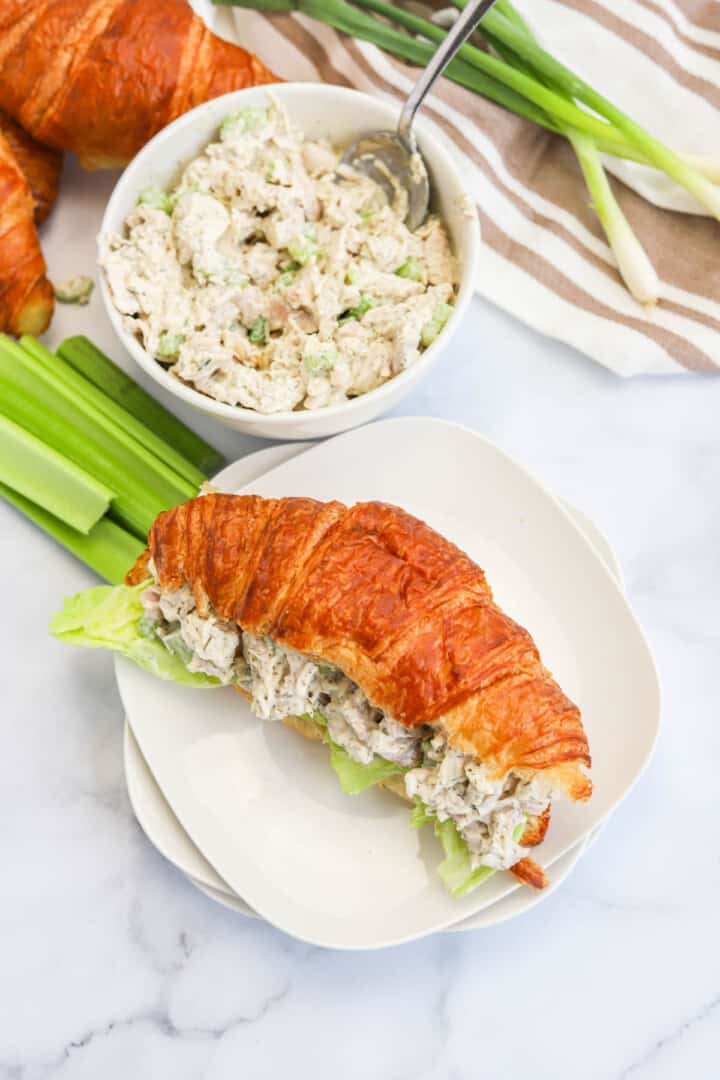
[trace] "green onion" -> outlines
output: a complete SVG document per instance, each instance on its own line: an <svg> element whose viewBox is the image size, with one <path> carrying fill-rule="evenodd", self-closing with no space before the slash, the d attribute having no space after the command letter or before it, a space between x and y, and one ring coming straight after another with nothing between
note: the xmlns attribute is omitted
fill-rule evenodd
<svg viewBox="0 0 720 1080"><path fill-rule="evenodd" d="M113 492L82 469L0 413L0 478L3 483L43 508L80 532L87 534L108 509Z"/></svg>
<svg viewBox="0 0 720 1080"><path fill-rule="evenodd" d="M223 466L224 460L221 454L209 445L156 400L84 336L65 339L58 348L58 355L95 386L166 444L172 447L189 463L202 473L204 477L211 476Z"/></svg>
<svg viewBox="0 0 720 1080"><path fill-rule="evenodd" d="M153 468L167 482L174 485L188 498L196 494L198 488L205 480L204 474L167 443L77 372L60 357L54 354L32 338L25 336L20 339L20 346L42 365L49 375L62 382L65 392L76 401L82 400L104 417L108 424L116 425L119 430L134 439L154 455Z"/></svg>
<svg viewBox="0 0 720 1080"><path fill-rule="evenodd" d="M582 169L594 206L616 258L619 270L631 294L643 305L652 306L658 299L660 284L656 273L644 249L635 235L616 201L596 147L593 141L580 133L569 131L568 135Z"/></svg>
<svg viewBox="0 0 720 1080"><path fill-rule="evenodd" d="M620 143L624 142L622 135L610 125L581 109L574 103L520 70L493 56L471 45L462 45L458 53L459 60L467 62L476 73L482 72L504 87L537 106L552 123L553 130L557 130L557 121L560 120L590 134L608 138L616 138ZM381 0L353 0L358 6L374 11L394 21L413 33L421 34L433 42L443 42L447 32L428 20ZM479 28L484 29L486 14ZM452 63L447 70L452 78ZM542 126L549 126L547 120Z"/></svg>
<svg viewBox="0 0 720 1080"><path fill-rule="evenodd" d="M144 549L145 544L113 521L103 518L86 534L79 532L28 499L0 482L0 495L104 579L112 584L120 584L124 579L125 575Z"/></svg>
<svg viewBox="0 0 720 1080"><path fill-rule="evenodd" d="M110 420L82 396L76 396L63 379L57 377L26 351L6 337L0 335L0 410L13 421L72 461L117 493L111 504L111 514L142 539L160 512L185 500L198 492L172 472L139 443Z"/></svg>
<svg viewBox="0 0 720 1080"><path fill-rule="evenodd" d="M295 11L316 19L356 38L367 41L408 62L425 67L433 55L435 49L424 41L419 41L368 15L342 0L247 0L212 0L218 6L235 6L262 11L288 12ZM445 74L458 83L478 93L552 131L557 131L557 127L547 114L498 80L487 76L462 60L455 59L447 68Z"/></svg>
<svg viewBox="0 0 720 1080"><path fill-rule="evenodd" d="M588 84L542 49L526 31L497 12L490 10L482 21L482 31L495 37L525 61L552 84L605 118L622 134L629 143L645 155L646 159L681 185L720 219L720 190L694 169L683 159L656 139ZM465 7L465 2L454 1L458 7Z"/></svg>
<svg viewBox="0 0 720 1080"><path fill-rule="evenodd" d="M594 140L571 127L562 126L562 130L572 146L582 170L591 199L615 256L619 272L632 296L642 304L652 306L657 302L660 286L657 275L644 249L635 235L616 200L602 162L598 146ZM503 14L527 37L534 41L531 30L509 0L498 0L494 8ZM515 54L502 43L491 37L492 46L504 59L533 75L533 70L527 61Z"/></svg>

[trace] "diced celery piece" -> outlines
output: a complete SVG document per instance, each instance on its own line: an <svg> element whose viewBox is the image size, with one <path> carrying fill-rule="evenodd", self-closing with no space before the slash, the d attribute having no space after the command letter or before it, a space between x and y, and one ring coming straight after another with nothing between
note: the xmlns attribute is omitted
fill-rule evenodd
<svg viewBox="0 0 720 1080"><path fill-rule="evenodd" d="M274 286L276 291L282 291L292 285L295 279L296 274L295 270L290 269L283 272L276 278Z"/></svg>
<svg viewBox="0 0 720 1080"><path fill-rule="evenodd" d="M248 107L228 116L222 123L220 127L220 137L223 141L231 134L235 134L256 131L266 123L269 110L259 107Z"/></svg>
<svg viewBox="0 0 720 1080"><path fill-rule="evenodd" d="M303 365L306 371L310 374L315 374L332 369L339 358L338 350L332 345L315 353L305 355L303 359Z"/></svg>
<svg viewBox="0 0 720 1080"><path fill-rule="evenodd" d="M304 266L313 258L317 255L318 249L317 241L313 235L308 234L298 236L288 244L287 249L293 260L297 262L300 266Z"/></svg>
<svg viewBox="0 0 720 1080"><path fill-rule="evenodd" d="M422 328L420 338L423 347L427 348L434 342L446 324L453 311L453 307L446 303L440 303L435 307L432 317Z"/></svg>
<svg viewBox="0 0 720 1080"><path fill-rule="evenodd" d="M252 325L248 333L248 339L254 344L266 344L268 335L268 320L263 316L258 316Z"/></svg>
<svg viewBox="0 0 720 1080"><path fill-rule="evenodd" d="M84 275L80 275L54 286L54 293L57 300L62 303L75 303L84 306L89 303L94 287L94 281L88 276Z"/></svg>
<svg viewBox="0 0 720 1080"><path fill-rule="evenodd" d="M363 294L358 305L349 309L344 317L339 321L345 321L352 319L361 320L364 314L374 306L374 301L369 297Z"/></svg>
<svg viewBox="0 0 720 1080"><path fill-rule="evenodd" d="M178 333L172 333L168 331L164 331L160 336L157 349L157 355L163 357L171 357L177 355L181 346L185 340L185 335Z"/></svg>
<svg viewBox="0 0 720 1080"><path fill-rule="evenodd" d="M400 277L415 281L422 281L423 275L423 270L422 265L418 259L410 256L395 270L395 274Z"/></svg>
<svg viewBox="0 0 720 1080"><path fill-rule="evenodd" d="M147 205L163 211L168 214L171 214L175 204L175 199L157 185L151 185L141 191L138 197L138 205Z"/></svg>
<svg viewBox="0 0 720 1080"><path fill-rule="evenodd" d="M249 280L248 276L238 269L236 268L229 271L225 276L225 283L231 286L243 288L248 284Z"/></svg>
<svg viewBox="0 0 720 1080"><path fill-rule="evenodd" d="M161 639L163 644L166 649L180 660L183 664L187 665L191 661L193 654L190 648L183 639L179 630L165 636Z"/></svg>

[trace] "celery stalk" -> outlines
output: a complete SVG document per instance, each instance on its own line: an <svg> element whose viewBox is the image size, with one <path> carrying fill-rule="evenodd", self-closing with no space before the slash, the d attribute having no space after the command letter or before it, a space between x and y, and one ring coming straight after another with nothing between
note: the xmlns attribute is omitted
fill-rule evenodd
<svg viewBox="0 0 720 1080"><path fill-rule="evenodd" d="M11 340L0 335L0 412L85 470L117 493L111 504L111 514L140 537L144 537L158 514L196 494L197 490L178 478L143 447L81 398L74 397L65 384Z"/></svg>
<svg viewBox="0 0 720 1080"><path fill-rule="evenodd" d="M221 454L208 444L147 392L84 336L77 336L63 340L56 353L79 373L177 452L206 477L214 474L223 466L224 460Z"/></svg>
<svg viewBox="0 0 720 1080"><path fill-rule="evenodd" d="M173 482L186 481L189 486L187 490L188 497L192 496L206 479L205 475L162 439L70 366L65 360L51 352L30 336L22 336L19 345L50 372L64 383L75 400L82 398L106 417L148 450L172 472L167 477Z"/></svg>
<svg viewBox="0 0 720 1080"><path fill-rule="evenodd" d="M113 492L71 461L4 416L0 414L0 477L3 482L80 532L87 534L108 509Z"/></svg>
<svg viewBox="0 0 720 1080"><path fill-rule="evenodd" d="M107 518L101 518L86 535L79 532L28 499L0 482L0 495L78 558L111 584L121 584L127 572L144 549L144 544L120 526Z"/></svg>

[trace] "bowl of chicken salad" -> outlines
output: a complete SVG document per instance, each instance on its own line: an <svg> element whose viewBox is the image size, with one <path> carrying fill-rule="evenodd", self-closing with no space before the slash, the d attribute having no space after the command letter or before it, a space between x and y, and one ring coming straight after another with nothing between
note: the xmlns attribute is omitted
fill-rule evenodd
<svg viewBox="0 0 720 1080"><path fill-rule="evenodd" d="M341 164L342 151L364 131L396 126L397 108L352 89L304 82L249 89L222 96L185 114L151 139L123 173L106 209L99 239L102 297L116 333L142 369L173 395L234 429L267 438L295 439L330 435L367 422L394 405L424 375L448 343L471 296L480 237L476 213L447 147L419 122L417 140L431 176L432 198L430 215L414 233L407 229L402 195L390 201L378 183Z"/></svg>

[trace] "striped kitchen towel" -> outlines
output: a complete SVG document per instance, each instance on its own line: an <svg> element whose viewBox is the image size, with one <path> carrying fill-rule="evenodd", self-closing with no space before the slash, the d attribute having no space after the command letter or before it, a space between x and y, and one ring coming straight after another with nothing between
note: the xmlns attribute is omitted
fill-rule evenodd
<svg viewBox="0 0 720 1080"><path fill-rule="evenodd" d="M720 225L663 175L638 165L609 161L619 201L662 279L662 302L649 312L634 301L620 281L569 144L444 79L423 108L438 137L451 147L476 198L484 240L477 285L478 293L536 329L573 346L620 375L720 370ZM716 0L517 0L517 4L547 48L671 146L688 152L720 154L720 3ZM318 23L296 15L263 15L243 9L214 8L209 0L194 0L194 6L218 34L240 42L287 80L323 80L353 87L401 102L418 73L371 45L354 41Z"/></svg>

